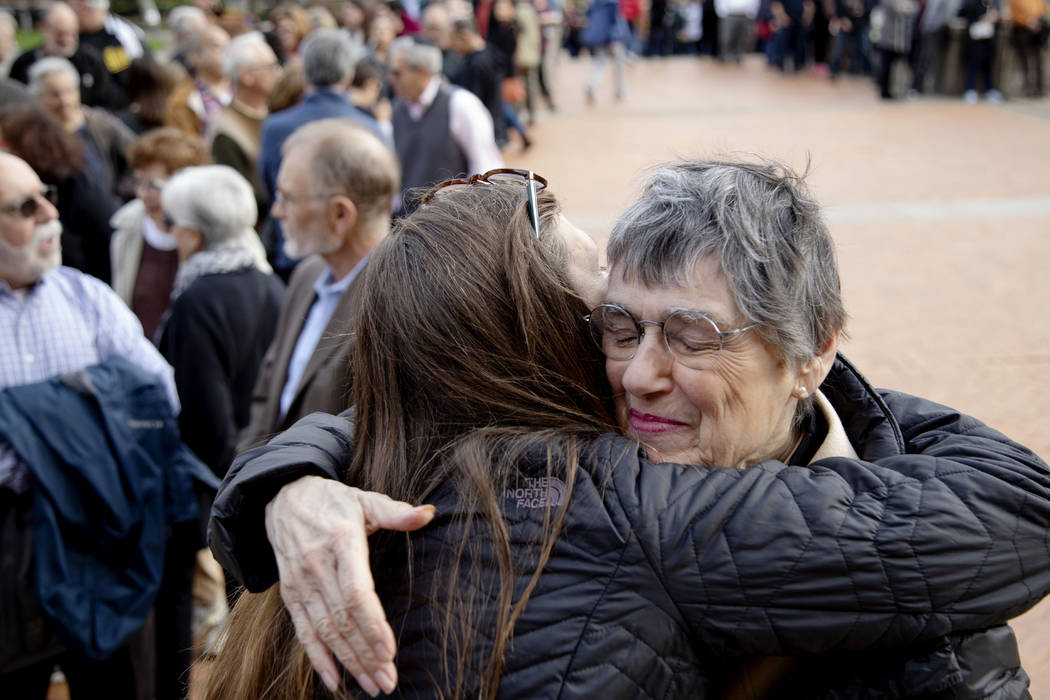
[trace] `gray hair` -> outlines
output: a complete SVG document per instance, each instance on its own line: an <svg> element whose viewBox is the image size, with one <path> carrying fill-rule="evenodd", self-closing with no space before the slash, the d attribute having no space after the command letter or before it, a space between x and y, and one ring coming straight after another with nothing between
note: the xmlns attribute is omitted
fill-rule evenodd
<svg viewBox="0 0 1050 700"><path fill-rule="evenodd" d="M240 71L244 68L251 67L257 64L259 60L259 52L270 48L264 37L259 32L254 31L236 36L232 39L222 59L222 69L223 73L233 86L237 86Z"/></svg>
<svg viewBox="0 0 1050 700"><path fill-rule="evenodd" d="M205 13L199 8L193 5L182 5L172 9L168 15L167 20L168 24L174 33L178 42L184 43L192 33L200 30L208 22Z"/></svg>
<svg viewBox="0 0 1050 700"><path fill-rule="evenodd" d="M720 265L736 303L749 322L759 324L755 331L787 362L799 366L819 352L844 328L847 315L843 306L834 247L819 206L808 192L803 178L784 164L771 161L686 161L659 168L646 181L640 198L617 220L606 249L612 273L648 286L687 285L699 261L710 256Z"/></svg>
<svg viewBox="0 0 1050 700"><path fill-rule="evenodd" d="M439 48L431 44L418 41L409 36L405 36L397 39L392 43L389 52L391 61L396 54L404 54L407 65L411 68L424 69L433 75L439 75L442 70L442 53Z"/></svg>
<svg viewBox="0 0 1050 700"><path fill-rule="evenodd" d="M393 199L400 187L400 170L396 157L376 136L366 129L347 119L326 119L309 123L297 129L284 143L281 151L286 159L292 150L306 150L310 158L310 176L313 193L342 193L353 201L363 220L374 222L389 219Z"/></svg>
<svg viewBox="0 0 1050 700"><path fill-rule="evenodd" d="M41 93L43 81L49 76L55 73L65 73L71 77L75 85L79 87L80 83L80 74L68 59L61 57L45 57L33 63L28 70L28 87L30 92L37 95Z"/></svg>
<svg viewBox="0 0 1050 700"><path fill-rule="evenodd" d="M223 165L206 165L184 168L176 172L163 188L161 196L164 209L178 225L200 231L206 247L210 249L225 247L250 245L251 238L259 239L253 228L257 217L257 207L251 185L233 168Z"/></svg>
<svg viewBox="0 0 1050 700"><path fill-rule="evenodd" d="M319 87L329 87L352 79L355 64L358 57L358 50L347 32L336 29L319 28L313 31L305 39L300 50L304 73L309 84Z"/></svg>

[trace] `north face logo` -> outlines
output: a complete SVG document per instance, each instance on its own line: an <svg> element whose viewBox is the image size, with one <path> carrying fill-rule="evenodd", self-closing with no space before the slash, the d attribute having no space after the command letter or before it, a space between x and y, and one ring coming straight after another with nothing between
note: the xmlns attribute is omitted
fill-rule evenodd
<svg viewBox="0 0 1050 700"><path fill-rule="evenodd" d="M566 488L565 483L557 477L543 477L539 478L523 478L524 486L508 489L505 498L516 501L517 507L533 508L556 507L561 504Z"/></svg>

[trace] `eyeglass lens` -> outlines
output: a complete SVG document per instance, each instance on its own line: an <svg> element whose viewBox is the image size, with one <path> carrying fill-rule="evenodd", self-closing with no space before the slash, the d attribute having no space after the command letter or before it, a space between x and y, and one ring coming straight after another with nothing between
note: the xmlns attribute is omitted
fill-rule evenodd
<svg viewBox="0 0 1050 700"><path fill-rule="evenodd" d="M53 186L49 185L42 188L40 192L32 195L28 197L20 203L4 208L5 211L13 212L17 211L22 218L32 218L37 215L40 207L40 198L45 199L53 205L57 205L57 188Z"/></svg>
<svg viewBox="0 0 1050 700"><path fill-rule="evenodd" d="M613 306L602 306L591 313L589 322L592 334L604 354L611 359L624 360L633 358L643 335L647 330L646 325L662 327L665 345L679 361L688 366L700 364L719 352L722 346L721 336L716 325L706 316L684 312L675 312L668 316L662 324L652 321L637 322L626 310Z"/></svg>

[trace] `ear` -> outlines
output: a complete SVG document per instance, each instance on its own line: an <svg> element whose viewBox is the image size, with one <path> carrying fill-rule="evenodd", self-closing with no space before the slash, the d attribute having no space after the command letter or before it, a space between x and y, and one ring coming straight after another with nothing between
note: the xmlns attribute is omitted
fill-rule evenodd
<svg viewBox="0 0 1050 700"><path fill-rule="evenodd" d="M349 234L354 228L358 220L358 210L356 204L348 197L344 195L336 195L329 200L329 206L327 212L327 222L330 230L337 232L342 240L346 240Z"/></svg>
<svg viewBox="0 0 1050 700"><path fill-rule="evenodd" d="M815 393L829 373L835 358L839 342L840 335L838 331L830 338L824 347L803 364L796 374L794 389L792 393L795 398L803 399Z"/></svg>

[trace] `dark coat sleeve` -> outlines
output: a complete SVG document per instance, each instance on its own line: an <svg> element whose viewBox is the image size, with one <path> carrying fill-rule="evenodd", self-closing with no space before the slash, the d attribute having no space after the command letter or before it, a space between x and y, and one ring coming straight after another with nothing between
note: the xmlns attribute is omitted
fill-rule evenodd
<svg viewBox="0 0 1050 700"><path fill-rule="evenodd" d="M1033 453L970 417L915 397L887 393L886 402L898 417L909 449L920 451L871 462L834 457L800 468L767 461L744 471L675 466L618 463L611 475L632 529L661 581L704 648L727 653L801 653L901 645L967 629L980 629L1001 623L1027 610L1050 591L1050 469Z"/></svg>
<svg viewBox="0 0 1050 700"><path fill-rule="evenodd" d="M63 264L79 269L109 284L112 276L110 249L111 227L109 222L119 206L108 191L99 183L92 181L84 171L76 171L59 184L59 197L58 210L63 229Z"/></svg>
<svg viewBox="0 0 1050 700"><path fill-rule="evenodd" d="M127 99L122 86L106 67L99 53L93 46L82 44L78 49L72 60L81 76L81 92L83 104L90 106L102 108L112 112L120 110L127 106Z"/></svg>
<svg viewBox="0 0 1050 700"><path fill-rule="evenodd" d="M182 408L179 417L180 429L183 440L204 463L220 478L233 456L237 432L234 416L234 399L229 381L237 360L229 355L240 347L229 335L229 325L223 317L222 308L197 293L192 287L177 299L165 324L158 348L172 366Z"/></svg>
<svg viewBox="0 0 1050 700"><path fill-rule="evenodd" d="M864 649L933 639L960 629L979 629L1000 623L1034 605L1050 588L1050 470L1033 453L973 419L921 399L889 394L887 404L906 415L901 427L910 448L924 451L873 462L835 457L801 468L768 461L746 470L650 464L639 457L636 444L621 438L601 440L595 462L608 468L626 537L637 539L661 583L704 649L729 654L775 654ZM307 473L338 479L350 454L349 420L315 413L265 446L242 455L228 474L213 509L210 540L217 558L254 591L276 582L276 565L263 528L264 507L283 485Z"/></svg>
<svg viewBox="0 0 1050 700"><path fill-rule="evenodd" d="M283 486L303 476L314 475L341 480L349 463L353 425L351 418L352 409L337 416L317 412L306 416L266 444L238 455L227 472L213 505L208 534L210 546L223 567L251 591L258 592L266 589L278 580L276 561L265 531L264 520L266 506Z"/></svg>

